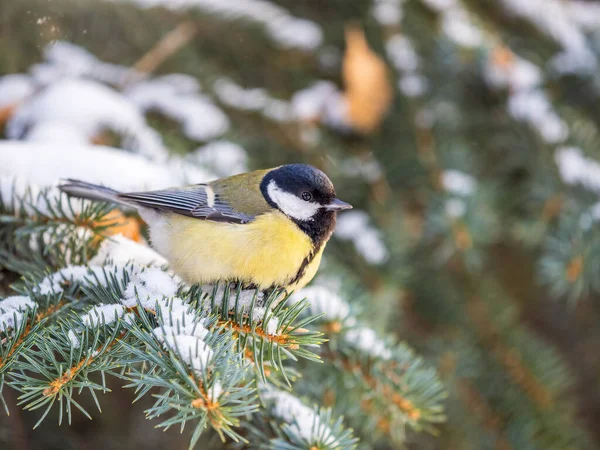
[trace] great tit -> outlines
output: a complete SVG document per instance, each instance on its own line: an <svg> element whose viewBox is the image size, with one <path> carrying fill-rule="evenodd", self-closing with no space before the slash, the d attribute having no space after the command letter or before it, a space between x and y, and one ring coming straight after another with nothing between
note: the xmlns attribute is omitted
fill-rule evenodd
<svg viewBox="0 0 600 450"><path fill-rule="evenodd" d="M59 189L71 196L120 204L137 209L149 228L151 245L168 260L173 270L189 283L210 284L223 280L240 282L243 286L264 289L283 286L288 291L301 289L313 278L319 266L324 248L334 229L337 211L353 208L348 204L338 199L331 181L323 172L309 165L292 164L232 176L207 183L156 191L121 193L109 188L76 180L65 180Z"/></svg>

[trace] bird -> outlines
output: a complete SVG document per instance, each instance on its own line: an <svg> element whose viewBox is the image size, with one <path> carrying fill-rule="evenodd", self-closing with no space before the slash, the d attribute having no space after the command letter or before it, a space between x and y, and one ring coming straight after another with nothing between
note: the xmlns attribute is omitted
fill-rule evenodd
<svg viewBox="0 0 600 450"><path fill-rule="evenodd" d="M108 187L71 179L63 180L59 186L60 190L72 197L115 203L138 210L141 217L148 225L151 245L169 261L170 268L185 281L191 284L209 285L224 281L240 283L243 287L264 290L279 288L289 292L300 290L316 275L325 247L335 228L337 212L353 208L349 204L337 198L334 186L325 173L313 166L302 164L288 164L282 166L235 175L206 183L151 191L122 193Z"/></svg>

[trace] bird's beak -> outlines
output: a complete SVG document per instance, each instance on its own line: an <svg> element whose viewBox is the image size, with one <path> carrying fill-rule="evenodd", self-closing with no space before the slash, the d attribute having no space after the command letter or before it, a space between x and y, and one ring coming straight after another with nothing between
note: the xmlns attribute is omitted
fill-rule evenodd
<svg viewBox="0 0 600 450"><path fill-rule="evenodd" d="M336 198L333 201L327 205L324 206L325 209L331 211L339 211L343 210L352 209L352 205L349 204Z"/></svg>

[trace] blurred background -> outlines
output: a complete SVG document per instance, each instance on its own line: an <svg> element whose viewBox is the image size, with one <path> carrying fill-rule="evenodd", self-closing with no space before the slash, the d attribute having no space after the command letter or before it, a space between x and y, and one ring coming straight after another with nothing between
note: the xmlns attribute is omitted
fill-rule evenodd
<svg viewBox="0 0 600 450"><path fill-rule="evenodd" d="M50 186L63 176L101 182L122 189L151 189L211 179L291 162L311 163L331 175L340 197L356 208L341 216L317 281L337 288L375 329L407 342L436 369L449 395L445 402L446 422L435 427L435 434L409 432L402 444L391 438L390 423L360 419L375 414L366 403L347 420L362 438L361 448L565 450L600 448L600 231L600 149L598 137L600 122L600 3L577 0L1 0L0 9L0 181L15 178L40 186ZM11 416L0 416L1 449L187 449L189 436L157 430L142 415L150 400L130 405L134 395L114 383L112 394L101 397L103 413L95 413L93 422L77 414L71 427L48 420L32 432L37 417L10 404ZM6 294L11 274L1 272L0 294ZM215 436L197 448L223 448ZM332 404L317 384L310 394Z"/></svg>

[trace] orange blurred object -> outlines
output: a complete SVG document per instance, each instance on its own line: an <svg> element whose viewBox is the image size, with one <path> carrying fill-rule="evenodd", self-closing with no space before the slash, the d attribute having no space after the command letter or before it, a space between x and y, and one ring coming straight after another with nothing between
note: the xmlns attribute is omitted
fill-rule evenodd
<svg viewBox="0 0 600 450"><path fill-rule="evenodd" d="M114 209L99 221L94 224L97 226L107 226L106 235L113 235L122 234L123 236L138 242L144 242L141 231L141 222L135 217L126 217L121 211Z"/></svg>
<svg viewBox="0 0 600 450"><path fill-rule="evenodd" d="M0 126L7 122L16 110L19 105L19 103L14 103L16 104L9 105L2 108L0 108Z"/></svg>
<svg viewBox="0 0 600 450"><path fill-rule="evenodd" d="M492 51L491 59L493 65L502 69L507 70L512 68L515 62L515 57L513 53L509 48L502 45L497 45Z"/></svg>
<svg viewBox="0 0 600 450"><path fill-rule="evenodd" d="M366 134L373 132L380 124L389 108L393 97L393 91L390 84L388 68L383 59L369 48L363 31L356 25L346 27L346 50L343 63L343 77L345 88L344 96L348 104L350 125L357 131Z"/></svg>

